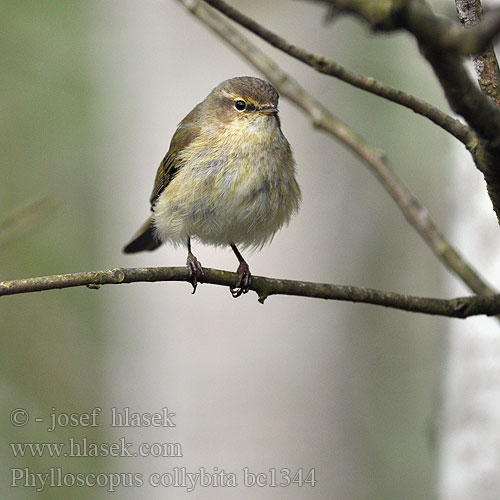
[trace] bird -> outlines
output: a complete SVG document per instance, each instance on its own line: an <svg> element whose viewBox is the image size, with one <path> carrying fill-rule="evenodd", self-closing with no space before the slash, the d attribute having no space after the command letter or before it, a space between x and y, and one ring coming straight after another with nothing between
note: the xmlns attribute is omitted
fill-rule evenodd
<svg viewBox="0 0 500 500"><path fill-rule="evenodd" d="M230 247L238 260L237 281L230 289L232 296L236 298L249 291L252 277L249 266L238 249L260 249L272 240L276 232L285 225L298 210L301 202L301 191L297 181L296 165L291 148L281 129L278 106L279 93L268 81L255 77L243 76L229 79L219 84L181 121L172 138L169 149L158 168L150 201L152 214L122 251L127 254L143 251L153 251L163 243L186 246L189 278L195 294L198 282L203 282L205 275L201 264L192 252L192 239L208 245Z"/></svg>

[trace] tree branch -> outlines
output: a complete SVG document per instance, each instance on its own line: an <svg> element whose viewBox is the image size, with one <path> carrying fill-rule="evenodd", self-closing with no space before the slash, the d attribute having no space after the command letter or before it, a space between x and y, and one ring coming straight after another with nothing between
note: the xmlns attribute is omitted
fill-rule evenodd
<svg viewBox="0 0 500 500"><path fill-rule="evenodd" d="M460 297L453 299L443 299L411 296L399 293L349 286L288 280L253 276L250 289L258 294L259 302L264 303L265 299L272 295L288 295L372 304L408 311L449 317L462 318L478 315L496 315L500 313L500 295ZM76 273L32 278L10 281L0 282L0 296L82 286L98 290L102 285L142 282L190 281L189 273L186 267L161 267L159 268L117 268L109 270ZM209 268L205 268L205 283L229 287L238 279L236 273Z"/></svg>
<svg viewBox="0 0 500 500"><path fill-rule="evenodd" d="M495 292L477 272L453 247L441 233L426 209L398 178L380 152L371 147L358 135L344 124L285 72L268 56L239 32L224 18L198 1L179 0L185 7L207 26L242 55L267 78L274 83L281 95L290 99L310 118L314 126L339 140L361 159L375 175L396 203L405 217L416 230L443 264L456 275L474 292L481 295L494 294Z"/></svg>
<svg viewBox="0 0 500 500"><path fill-rule="evenodd" d="M425 2L418 0L384 0L385 9L380 9L377 2L362 0L332 0L328 2L343 8L347 8L376 28L380 25L379 17L385 13L386 19L385 29L397 29L404 28L413 35L418 42L422 53L431 65L442 87L449 104L453 111L462 116L477 135L477 143L470 142L468 147L479 170L483 173L491 201L499 223L500 217L500 112L490 99L477 87L465 68L463 59L452 46L446 49L443 40L450 31L449 22L436 16ZM498 33L497 20L498 13L494 12L491 21L482 28L478 28L471 33L489 33L488 37L483 36L483 42L487 43ZM473 0L472 8L477 8L480 0ZM464 40L471 37L465 31L462 36Z"/></svg>
<svg viewBox="0 0 500 500"><path fill-rule="evenodd" d="M310 52L287 41L229 5L224 0L202 0L231 19L249 30L275 47L310 66L319 72L335 77L358 88L369 92L406 107L427 118L448 132L468 147L472 147L476 142L472 131L467 126L428 103L412 95L384 84L372 78L348 70L330 59Z"/></svg>
<svg viewBox="0 0 500 500"><path fill-rule="evenodd" d="M395 31L401 29L406 29L412 33L416 25L415 33L421 40L433 45L437 49L462 55L474 54L484 50L500 32L500 7L492 8L482 23L473 29L464 33L457 25L446 18L436 16L425 2L419 1L379 0L375 2L371 0L311 0L317 3L323 3L332 7L335 14L352 13L359 15L375 30L384 31ZM463 4L466 9L475 8L479 0L455 0L459 3ZM401 12L406 9L410 11L402 16Z"/></svg>
<svg viewBox="0 0 500 500"><path fill-rule="evenodd" d="M411 10L408 15L412 20L408 27L411 31L412 26L417 25L414 35L423 41L425 36L425 43L432 45L438 49L448 52L454 52L458 55L469 55L478 53L483 51L492 44L493 39L500 33L500 8L496 7L492 9L482 23L478 25L474 28L465 32L458 26L447 19L436 16L429 7L428 5L423 2L410 1L409 3Z"/></svg>
<svg viewBox="0 0 500 500"><path fill-rule="evenodd" d="M467 122L482 138L500 143L500 113L480 91L469 76L463 63L463 58L459 57L456 50L456 45L473 36L474 32L462 32L461 37L449 20L436 16L427 3L419 0L385 0L381 3L367 0L330 0L329 2L341 10L351 12L366 21L375 29L382 29L389 31L404 29L413 35L418 42L422 52L430 63L441 84L452 109L465 118ZM218 3L222 0L204 0L210 3Z"/></svg>
<svg viewBox="0 0 500 500"><path fill-rule="evenodd" d="M490 43L485 45L479 53L475 53L472 57L478 82L482 91L492 99L496 106L500 106L500 70L493 46ZM484 27L491 18L491 12L486 20L482 18L482 6L479 0L456 0L456 7L458 16L461 22L466 29L465 33L474 32ZM478 22L481 18L481 23Z"/></svg>
<svg viewBox="0 0 500 500"><path fill-rule="evenodd" d="M469 76L461 58L453 50L445 51L438 42L443 35L444 25L424 1L418 0L332 0L328 2L353 12L370 23L375 29L405 29L414 35L420 46L421 51L429 62L439 80L451 108L466 119L472 130L428 104L413 97L379 83L372 79L349 72L329 59L315 55L299 47L293 45L233 8L223 0L204 0L204 1L271 44L319 71L339 78L358 87L408 107L428 118L452 134L469 149L479 170L483 173L498 223L500 224L500 113L490 100L483 95Z"/></svg>

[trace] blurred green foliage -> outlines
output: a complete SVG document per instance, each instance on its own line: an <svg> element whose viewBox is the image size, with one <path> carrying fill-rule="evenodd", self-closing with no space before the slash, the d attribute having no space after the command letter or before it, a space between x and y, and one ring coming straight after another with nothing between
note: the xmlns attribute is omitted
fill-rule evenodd
<svg viewBox="0 0 500 500"><path fill-rule="evenodd" d="M36 224L16 233L0 247L0 276L2 280L89 269L96 264L96 243L92 228L96 220L96 209L92 194L95 189L97 164L93 143L91 110L97 99L87 61L88 29L91 2L81 2L24 0L20 2L0 2L0 67L1 81L0 106L2 118L0 122L0 214L7 215L45 196L49 201L49 213L37 212ZM70 428L50 434L46 432L48 415L52 406L61 411L88 411L100 397L101 387L99 372L98 297L85 289L65 293L25 295L0 301L0 364L2 390L2 478L0 498L43 498L31 488L11 488L9 468L29 467L32 472L43 472L54 466L84 471L97 466L96 460L90 463L85 460L34 458L30 459L14 458L7 444L13 442L62 441L75 434ZM16 428L9 424L9 412L16 407L26 408L32 416L27 427ZM56 488L50 492L50 499L68 498L68 490ZM72 499L88 498L86 491L76 487L70 494ZM35 416L44 417L45 423L34 423Z"/></svg>

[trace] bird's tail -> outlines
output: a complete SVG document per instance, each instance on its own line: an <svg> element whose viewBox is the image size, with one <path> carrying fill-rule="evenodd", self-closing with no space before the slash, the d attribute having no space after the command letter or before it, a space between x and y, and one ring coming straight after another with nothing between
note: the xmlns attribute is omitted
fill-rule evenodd
<svg viewBox="0 0 500 500"><path fill-rule="evenodd" d="M152 251L159 247L161 243L157 238L154 229L153 222L150 217L143 225L136 234L132 240L122 249L123 253L136 253L142 251Z"/></svg>

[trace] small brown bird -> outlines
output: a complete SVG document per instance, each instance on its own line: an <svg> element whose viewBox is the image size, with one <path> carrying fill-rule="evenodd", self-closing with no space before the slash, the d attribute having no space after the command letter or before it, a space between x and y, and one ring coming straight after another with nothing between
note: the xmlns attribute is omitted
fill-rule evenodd
<svg viewBox="0 0 500 500"><path fill-rule="evenodd" d="M239 262L237 283L230 289L234 298L248 291L251 284L251 274L248 265L237 248L262 248L299 208L301 193L295 177L295 163L289 143L281 131L277 105L279 96L275 88L264 80L252 77L237 77L222 82L181 121L171 141L170 147L157 172L154 188L150 199L152 214L131 242L123 250L125 254L147 250L152 251L165 242L187 245L187 263L194 294L198 282L204 279L203 267L191 251L191 237L203 243L231 247Z"/></svg>

